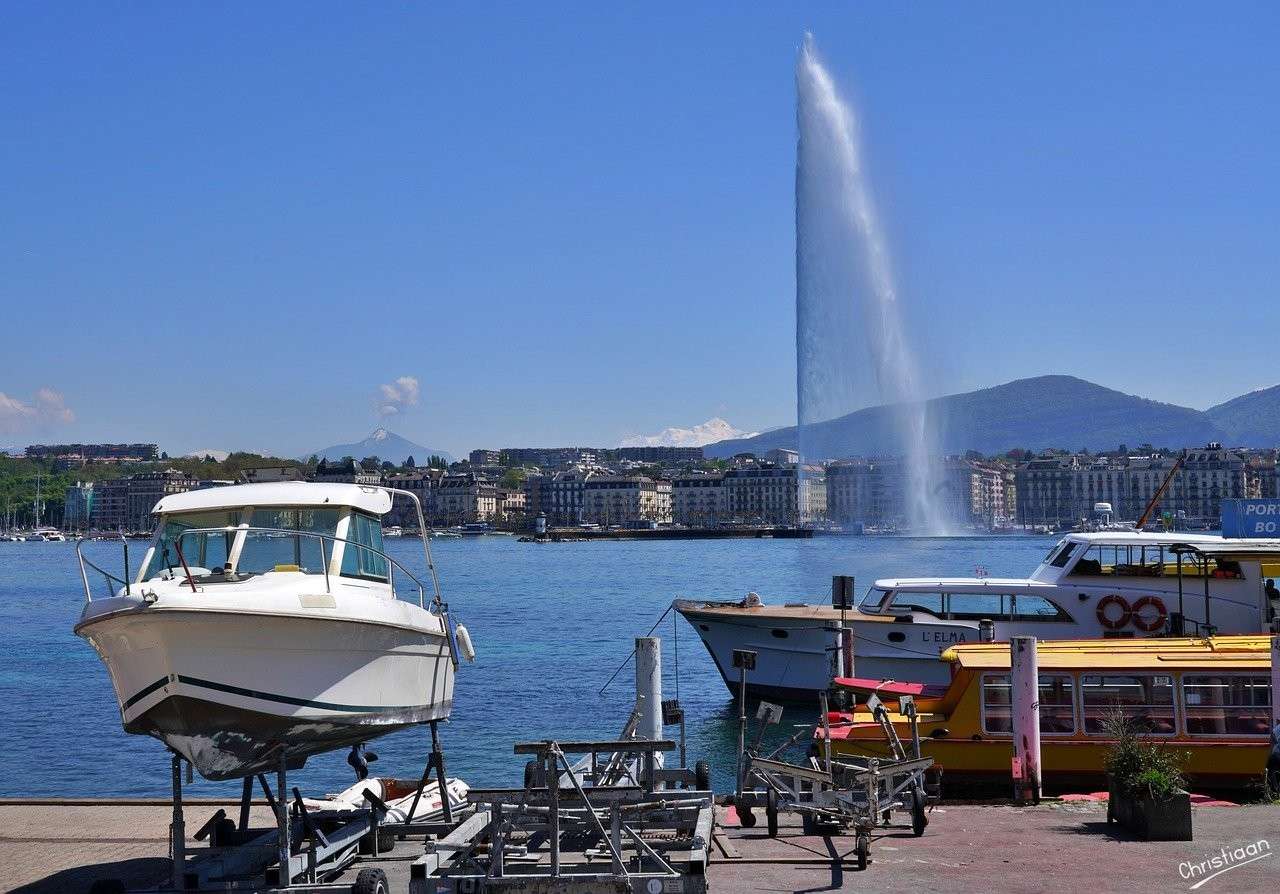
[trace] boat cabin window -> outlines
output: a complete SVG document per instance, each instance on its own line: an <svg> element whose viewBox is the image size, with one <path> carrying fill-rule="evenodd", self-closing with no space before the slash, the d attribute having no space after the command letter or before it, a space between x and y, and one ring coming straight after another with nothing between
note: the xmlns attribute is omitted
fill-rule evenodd
<svg viewBox="0 0 1280 894"><path fill-rule="evenodd" d="M380 519L353 509L348 529L341 570L343 575L386 581L389 573L388 561L379 553L384 552L383 533Z"/></svg>
<svg viewBox="0 0 1280 894"><path fill-rule="evenodd" d="M1044 561L1051 566L1061 568L1066 566L1073 552L1078 544L1065 540L1054 546Z"/></svg>
<svg viewBox="0 0 1280 894"><path fill-rule="evenodd" d="M236 569L237 574L255 574L280 571L296 571L308 574L323 574L325 560L333 554L334 545L333 540L289 532L308 532L334 538L340 513L337 509L285 508L254 509L249 520L249 527L271 529L247 531Z"/></svg>
<svg viewBox="0 0 1280 894"><path fill-rule="evenodd" d="M886 598L891 595L892 591L874 587L870 587L859 604L859 608L864 611L874 611L880 609Z"/></svg>
<svg viewBox="0 0 1280 894"><path fill-rule="evenodd" d="M888 608L893 611L920 611L941 617L944 611L943 606L944 599L943 594L935 592L922 592L897 590Z"/></svg>
<svg viewBox="0 0 1280 894"><path fill-rule="evenodd" d="M229 556L235 534L230 532L183 534L193 529L222 528L238 524L237 511L216 511L165 515L159 541L142 579L149 580L159 575L177 574L185 576L182 566L183 559L193 576L200 577L222 568Z"/></svg>
<svg viewBox="0 0 1280 894"><path fill-rule="evenodd" d="M1075 733L1074 686L1072 676L1064 674L1039 674L1039 706L1041 733L1047 735L1069 735ZM983 728L988 734L1010 734L1012 729L1011 677L1007 674L989 674L983 677L982 702Z"/></svg>
<svg viewBox="0 0 1280 894"><path fill-rule="evenodd" d="M1228 674L1196 675L1184 674L1182 680L1187 733L1194 735L1240 735L1266 737L1270 731L1270 708L1272 695L1269 678L1263 675L1232 675Z"/></svg>
<svg viewBox="0 0 1280 894"><path fill-rule="evenodd" d="M1081 681L1084 729L1087 734L1105 735L1107 718L1114 709L1119 708L1136 723L1141 731L1151 735L1173 735L1176 730L1173 679L1168 675L1083 675Z"/></svg>

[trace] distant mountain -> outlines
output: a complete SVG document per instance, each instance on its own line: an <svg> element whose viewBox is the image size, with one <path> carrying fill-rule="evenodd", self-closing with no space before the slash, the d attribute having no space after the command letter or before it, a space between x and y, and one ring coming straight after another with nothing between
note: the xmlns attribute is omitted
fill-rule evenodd
<svg viewBox="0 0 1280 894"><path fill-rule="evenodd" d="M413 456L417 464L424 466L431 455L441 456L450 462L454 459L449 453L438 448L426 447L408 440L384 428L377 428L366 438L356 443L335 445L315 452L320 458L335 461L350 456L357 460L370 456L376 456L385 461L389 461L398 465L404 462L409 456ZM310 454L300 459L308 459Z"/></svg>
<svg viewBox="0 0 1280 894"><path fill-rule="evenodd" d="M722 418L716 417L691 428L668 427L655 435L645 436L636 435L625 438L618 446L622 447L698 447L719 441L754 437L756 433L738 430Z"/></svg>
<svg viewBox="0 0 1280 894"><path fill-rule="evenodd" d="M1280 446L1280 385L1251 392L1210 408L1204 412L1215 424L1226 432L1230 443L1257 446Z"/></svg>
<svg viewBox="0 0 1280 894"><path fill-rule="evenodd" d="M1247 443L1232 437L1205 412L1130 395L1070 376L1052 375L1018 380L986 389L928 400L929 419L937 421L941 453L960 453L972 449L991 455L1015 448L1115 449L1120 443L1135 446L1142 443L1173 447L1197 445L1220 440L1236 446L1264 446L1277 444L1276 438ZM806 452L815 459L900 453L891 408L879 405L810 426ZM709 457L725 457L745 451L759 454L776 447L797 448L796 427L790 426L749 438L718 442L705 448ZM1280 412L1272 415L1273 422L1280 426Z"/></svg>

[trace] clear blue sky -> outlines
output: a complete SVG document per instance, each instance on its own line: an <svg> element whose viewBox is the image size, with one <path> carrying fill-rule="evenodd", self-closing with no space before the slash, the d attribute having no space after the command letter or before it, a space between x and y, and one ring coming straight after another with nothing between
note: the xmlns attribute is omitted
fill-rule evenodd
<svg viewBox="0 0 1280 894"><path fill-rule="evenodd" d="M1280 380L1280 175L1278 5L1257 3L1175 10L1164 4L828 5L651 4L369 5L311 3L8 3L0 13L0 293L6 335L0 369L0 444L47 440L157 440L169 451L243 447L294 453L361 437L377 424L377 386L410 375L421 381L421 400L386 421L405 437L453 451L514 444L615 443L623 436L723 416L742 429L794 422L794 57L806 28L862 111L877 196L889 224L904 301L935 394L1050 372L1070 373L1145 396L1200 407Z"/></svg>

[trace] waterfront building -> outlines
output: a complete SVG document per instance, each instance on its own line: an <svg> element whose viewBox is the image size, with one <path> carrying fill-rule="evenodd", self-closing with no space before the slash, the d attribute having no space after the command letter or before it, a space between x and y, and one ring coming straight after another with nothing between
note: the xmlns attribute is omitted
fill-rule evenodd
<svg viewBox="0 0 1280 894"><path fill-rule="evenodd" d="M137 531L150 530L153 524L151 512L156 503L168 495L198 489L202 483L185 472L170 469L162 471L140 473L123 478L96 482L90 518L94 529L106 531Z"/></svg>
<svg viewBox="0 0 1280 894"><path fill-rule="evenodd" d="M526 496L523 489L517 489L499 488L497 492L497 516L499 520L509 523L517 523L524 520L526 516Z"/></svg>
<svg viewBox="0 0 1280 894"><path fill-rule="evenodd" d="M446 474L444 470L432 468L423 468L410 472L394 473L386 475L383 482L386 486L411 492L417 497L425 517L428 521L436 515L436 488ZM395 526L416 529L419 525L417 510L411 499L404 495L394 494L391 511L384 517L384 525L388 527Z"/></svg>
<svg viewBox="0 0 1280 894"><path fill-rule="evenodd" d="M1077 474L1080 470L1080 458L1074 455L1045 455L1026 462L1018 467L1016 482L1016 499L1019 523L1025 526L1044 525L1056 526L1077 521L1081 516L1078 511L1081 507L1076 491Z"/></svg>
<svg viewBox="0 0 1280 894"><path fill-rule="evenodd" d="M719 473L690 473L677 476L672 480L672 517L675 522L693 527L715 527L724 514L724 502L723 475Z"/></svg>
<svg viewBox="0 0 1280 894"><path fill-rule="evenodd" d="M725 471L722 482L724 510L732 519L743 523L796 524L800 517L798 470L796 466L770 466L753 464Z"/></svg>
<svg viewBox="0 0 1280 894"><path fill-rule="evenodd" d="M321 460L312 476L312 480L317 482L338 483L350 483L362 485L377 485L381 483L381 474L376 470L365 470L360 463L348 457L339 461Z"/></svg>
<svg viewBox="0 0 1280 894"><path fill-rule="evenodd" d="M62 526L65 531L82 531L90 528L94 495L94 482L77 482L67 488L64 499L64 509Z"/></svg>
<svg viewBox="0 0 1280 894"><path fill-rule="evenodd" d="M592 476L583 482L583 501L582 514L583 522L604 525L628 525L638 521L669 523L672 519L672 482L637 476Z"/></svg>
<svg viewBox="0 0 1280 894"><path fill-rule="evenodd" d="M700 463L705 459L704 449L699 447L651 446L617 447L616 454L619 459L666 466L676 466Z"/></svg>
<svg viewBox="0 0 1280 894"><path fill-rule="evenodd" d="M498 490L495 483L470 472L448 474L441 478L435 493L433 516L441 523L451 525L493 521L497 513Z"/></svg>
<svg viewBox="0 0 1280 894"><path fill-rule="evenodd" d="M112 463L153 462L160 458L157 444L67 444L31 445L26 448L25 454L27 458L40 459L53 459L70 465L83 464L90 461Z"/></svg>
<svg viewBox="0 0 1280 894"><path fill-rule="evenodd" d="M581 469L572 469L555 473L544 486L538 511L545 513L550 525L579 525L583 519L583 503L584 485L595 473Z"/></svg>

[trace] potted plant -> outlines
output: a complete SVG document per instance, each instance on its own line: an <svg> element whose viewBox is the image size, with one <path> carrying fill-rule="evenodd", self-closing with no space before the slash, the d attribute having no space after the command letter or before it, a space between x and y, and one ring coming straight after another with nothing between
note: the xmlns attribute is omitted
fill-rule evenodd
<svg viewBox="0 0 1280 894"><path fill-rule="evenodd" d="M1181 771L1183 756L1159 743L1142 741L1137 722L1117 708L1107 718L1105 728L1113 743L1109 748L1106 766L1109 785L1108 822L1117 822L1143 840L1192 840L1192 821L1190 800Z"/></svg>

